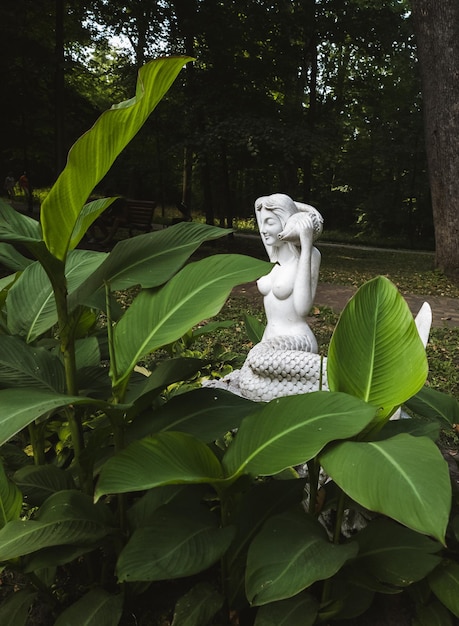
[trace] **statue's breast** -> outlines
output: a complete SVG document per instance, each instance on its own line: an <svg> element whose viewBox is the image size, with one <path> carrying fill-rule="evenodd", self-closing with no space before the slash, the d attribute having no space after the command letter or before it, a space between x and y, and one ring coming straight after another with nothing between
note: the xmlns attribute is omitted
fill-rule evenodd
<svg viewBox="0 0 459 626"><path fill-rule="evenodd" d="M268 275L262 276L257 282L257 286L260 293L264 296L268 295L270 293L271 289L271 278L269 273Z"/></svg>
<svg viewBox="0 0 459 626"><path fill-rule="evenodd" d="M266 297L271 293L277 300L285 300L292 294L294 285L295 275L295 268L292 266L282 266L276 265L269 274L260 278L257 283L258 288L261 294Z"/></svg>

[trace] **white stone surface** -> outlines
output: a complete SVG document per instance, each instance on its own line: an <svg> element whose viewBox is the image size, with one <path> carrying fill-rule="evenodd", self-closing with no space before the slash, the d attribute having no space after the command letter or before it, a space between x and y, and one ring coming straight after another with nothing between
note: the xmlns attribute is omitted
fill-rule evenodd
<svg viewBox="0 0 459 626"><path fill-rule="evenodd" d="M277 397L292 395L328 388L326 382L326 361L318 353L317 340L307 322L307 317L313 304L318 281L321 256L314 243L322 231L323 218L313 206L294 201L286 194L274 194L258 198L255 204L255 212L261 236L270 260L276 264L270 273L260 278L257 284L263 300L267 321L267 325L261 342L252 348L241 370L212 385L222 387L255 401L268 401Z"/></svg>

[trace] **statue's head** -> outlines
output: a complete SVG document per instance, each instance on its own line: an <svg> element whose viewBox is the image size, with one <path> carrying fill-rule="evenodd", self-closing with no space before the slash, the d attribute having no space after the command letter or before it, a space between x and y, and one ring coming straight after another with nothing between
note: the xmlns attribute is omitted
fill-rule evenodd
<svg viewBox="0 0 459 626"><path fill-rule="evenodd" d="M255 203L255 208L257 216L257 221L261 210L264 209L271 211L277 216L283 228L284 228L289 217L290 217L298 211L296 204L288 195L280 193L276 193L268 196L264 196L257 199Z"/></svg>
<svg viewBox="0 0 459 626"><path fill-rule="evenodd" d="M258 198L255 202L255 212L260 233L262 234L262 216L268 212L273 214L279 221L280 226L279 241L277 245L269 244L263 237L263 241L271 261L276 261L278 253L278 244L283 242L283 244L288 246L294 256L299 256L300 252L299 245L299 232L295 237L295 230L301 227L301 223L305 224L310 223L314 230L314 240L318 238L322 231L323 218L319 212L312 206L302 203L296 202L286 194L278 193ZM301 216L309 218L305 221ZM290 231L287 237L287 231Z"/></svg>

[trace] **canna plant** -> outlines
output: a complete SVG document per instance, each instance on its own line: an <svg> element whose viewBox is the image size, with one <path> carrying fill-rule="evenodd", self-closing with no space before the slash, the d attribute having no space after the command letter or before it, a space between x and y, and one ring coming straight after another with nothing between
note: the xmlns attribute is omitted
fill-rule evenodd
<svg viewBox="0 0 459 626"><path fill-rule="evenodd" d="M42 204L40 222L17 212L6 202L0 204L0 254L2 263L14 272L0 280L0 562L30 584L0 607L0 622L25 624L32 601L48 605L49 623L119 623L132 593L116 583L111 566L127 538L130 499L122 495L109 504L93 502L95 477L109 457L124 448L132 438L155 432L154 418L164 422L164 392L171 384L197 376L206 364L200 359L176 358L154 362L154 355L160 348L177 342L190 328L218 312L234 285L252 280L265 273L270 264L240 255L215 255L190 264L186 262L201 243L229 233L222 229L191 222L119 242L109 254L77 248L90 224L114 201L114 197L85 202L120 152L134 136L166 92L189 57L169 57L153 61L140 69L135 97L106 111L91 129L76 142L69 153L67 165ZM196 430L212 442L236 427L253 404L221 392L201 391L186 401L188 414L177 427L192 429L201 416L218 411L218 416ZM121 310L113 293L135 286L138 292L128 310ZM147 355L153 362L148 378L134 370ZM71 577L71 593L60 586L63 569ZM81 584L84 593L73 596ZM101 311L107 323L101 324ZM171 428L164 423L159 430Z"/></svg>
<svg viewBox="0 0 459 626"><path fill-rule="evenodd" d="M95 498L98 503L115 494L140 494L129 521L132 534L120 553L115 569L118 581L151 583L186 578L191 589L177 603L172 624L220 624L229 607L240 612L249 623L259 626L286 624L317 624L353 618L369 610L376 594L400 593L424 582L439 600L427 609L437 615L458 615L456 570L446 541L450 533L451 484L447 465L434 441L439 428L415 419L389 420L397 408L421 391L427 375L426 355L408 306L391 282L380 276L361 287L342 314L331 340L328 359L328 379L331 390L277 399L251 410L234 433L218 446L210 447L203 436L176 427L135 441L104 463L96 487ZM196 581L196 575L210 568L218 553L221 560L218 570L219 585ZM365 523L347 530L343 520L360 513ZM307 464L307 477L300 478L294 468ZM170 413L170 423L183 418L179 410ZM324 472L329 479L322 486L320 479ZM444 591L441 581L448 581L448 591Z"/></svg>
<svg viewBox="0 0 459 626"><path fill-rule="evenodd" d="M217 255L192 264L186 261L201 243L228 232L191 222L118 243L109 255L76 248L89 225L114 199L102 199L85 205L86 198L167 90L187 59L178 57L154 61L140 70L136 98L111 109L72 147L67 166L43 204L40 223L0 205L1 258L15 273L2 279L0 301L0 563L15 573L23 588L0 605L0 623L26 624L30 606L48 606L47 621L56 625L162 623L184 626L226 625L236 618L257 626L325 623L364 614L377 593L398 593L426 582L437 600L422 610L458 615L456 573L449 546L451 490L448 468L434 441L436 429L414 419L389 421L396 408L414 396L425 407L426 355L406 303L390 282L380 277L362 286L344 311L334 332L327 360L330 390L257 404L211 387L173 394L170 388L199 374L205 364L199 358L174 358L154 361L148 378L137 372L137 364L163 347L169 348L189 335L191 327L219 311L233 285L267 274L272 265L237 255ZM121 310L112 294L132 286L141 287L128 310ZM365 526L347 534L342 523L351 510L364 514Z"/></svg>

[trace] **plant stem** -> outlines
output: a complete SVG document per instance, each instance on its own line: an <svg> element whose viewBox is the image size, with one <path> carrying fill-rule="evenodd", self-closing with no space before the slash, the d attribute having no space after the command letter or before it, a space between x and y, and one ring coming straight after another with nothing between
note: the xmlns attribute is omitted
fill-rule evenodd
<svg viewBox="0 0 459 626"><path fill-rule="evenodd" d="M45 456L44 443L43 432L41 428L33 421L28 427L29 434L34 458L34 465L43 465L45 462Z"/></svg>
<svg viewBox="0 0 459 626"><path fill-rule="evenodd" d="M340 492L336 512L336 517L334 530L333 537L333 543L337 545L340 541L341 537L342 524L344 515L345 499L345 494L341 489ZM323 606L328 602L330 597L332 580L327 578L324 582L322 593L321 604Z"/></svg>
<svg viewBox="0 0 459 626"><path fill-rule="evenodd" d="M113 387L113 381L118 379L117 371L116 354L114 343L113 324L111 302L110 295L111 295L109 282L104 282L107 323L107 332L108 346L110 361L110 375L112 382L112 390L114 397L113 399L116 404L122 400Z"/></svg>
<svg viewBox="0 0 459 626"><path fill-rule="evenodd" d="M72 316L69 315L67 304L67 291L64 276L64 284L59 284L63 281L58 281L58 284L53 283L53 287L56 305L58 320L60 347L63 359L65 371L66 387L68 395L77 395L78 391L77 385L75 351L74 332L72 321Z"/></svg>
<svg viewBox="0 0 459 626"><path fill-rule="evenodd" d="M75 339L74 335L75 323L74 317L68 312L67 291L64 265L58 274L49 275L52 283L58 319L60 346L65 371L66 389L68 396L78 396L77 374L75 350ZM66 413L71 433L75 460L77 465L81 490L91 494L93 489L92 478L81 461L85 445L82 421L80 414L72 405L66 408Z"/></svg>
<svg viewBox="0 0 459 626"><path fill-rule="evenodd" d="M309 482L309 489L310 493L309 495L308 512L312 515L316 515L317 511L317 497L318 491L319 469L319 465L315 458L307 462Z"/></svg>
<svg viewBox="0 0 459 626"><path fill-rule="evenodd" d="M339 543L341 538L342 522L343 522L345 502L345 493L341 490L340 493L336 514L337 513L335 522L335 526L333 538L333 543Z"/></svg>
<svg viewBox="0 0 459 626"><path fill-rule="evenodd" d="M109 282L104 282L107 320L107 333L110 362L110 373L112 381L117 378L116 353L114 344L113 325L111 303L111 294ZM109 413L108 415L112 425L115 448L115 453L124 449L124 426L123 421L116 412L112 417ZM117 499L119 524L122 532L125 532L127 528L127 501L126 494L118 494ZM118 391L112 387L112 402L116 405L124 399L124 394L121 396Z"/></svg>
<svg viewBox="0 0 459 626"><path fill-rule="evenodd" d="M320 369L319 386L319 390L322 390L323 388L323 379L324 369L323 365L324 357L325 356L321 355L320 360Z"/></svg>

